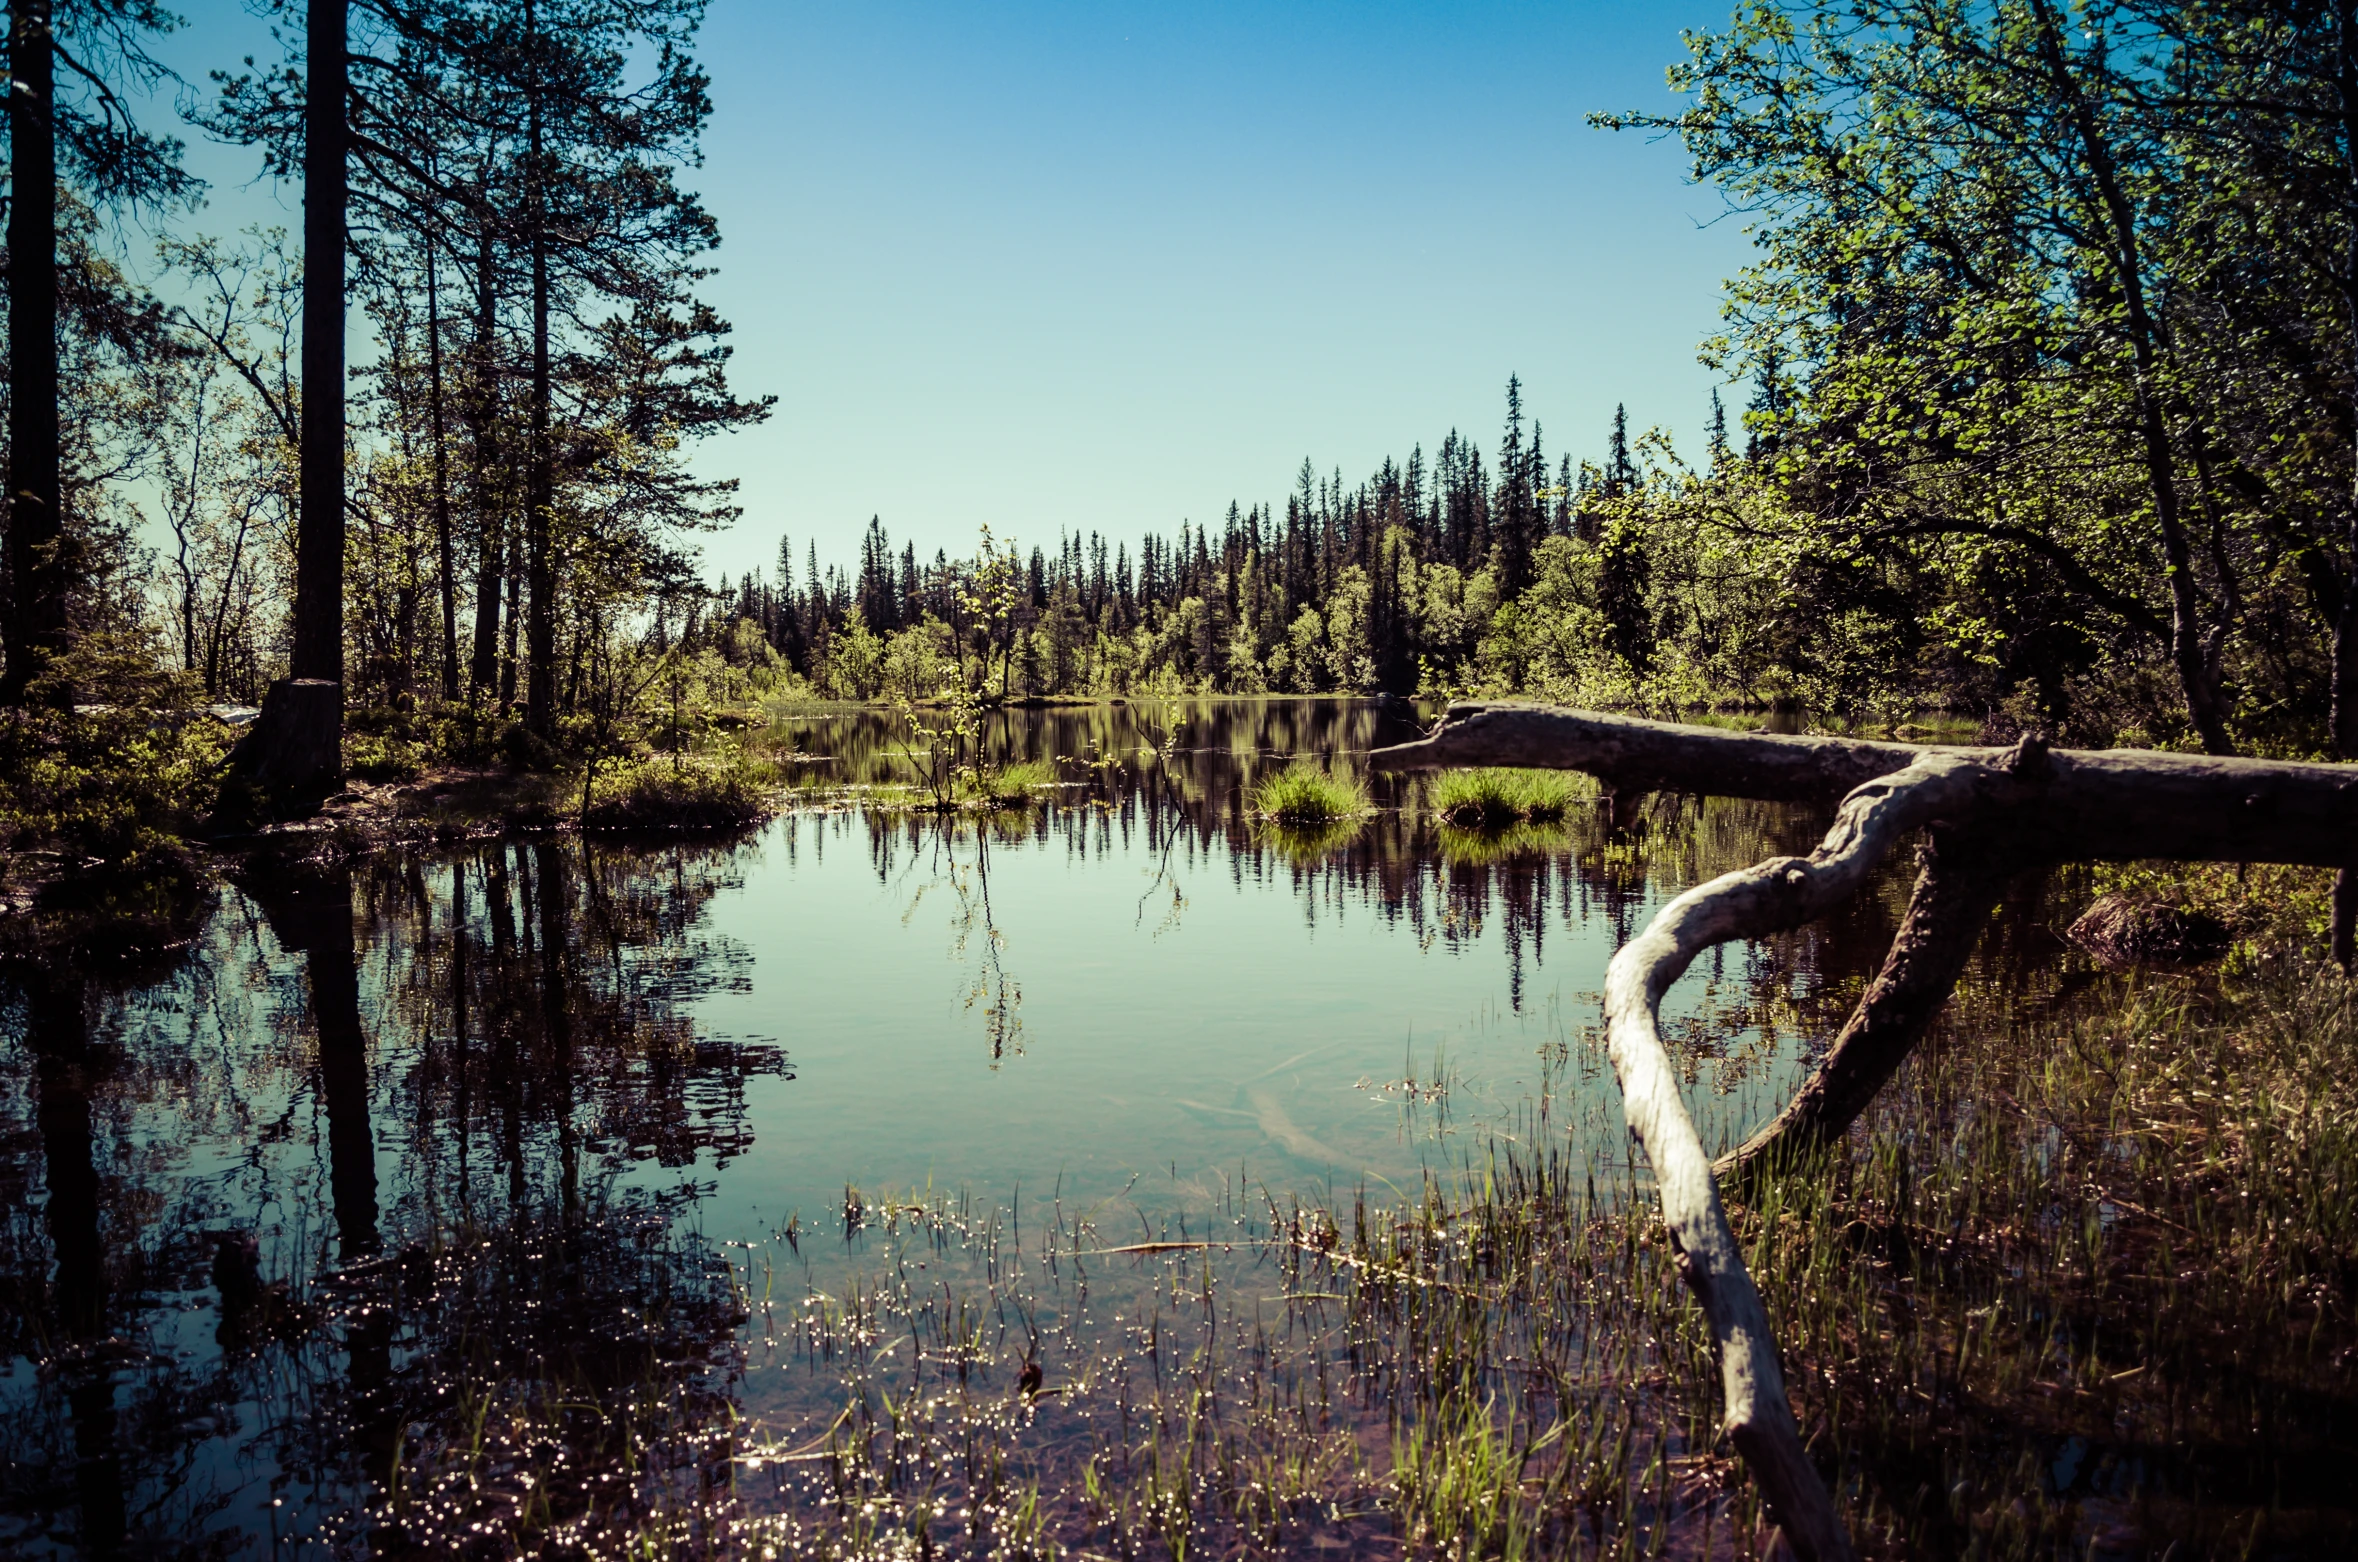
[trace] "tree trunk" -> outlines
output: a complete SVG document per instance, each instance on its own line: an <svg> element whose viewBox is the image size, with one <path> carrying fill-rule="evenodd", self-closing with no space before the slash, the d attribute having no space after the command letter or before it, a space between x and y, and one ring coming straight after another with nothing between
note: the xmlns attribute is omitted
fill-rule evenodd
<svg viewBox="0 0 2358 1562"><path fill-rule="evenodd" d="M2352 500L2348 519L2343 590L2332 639L2331 692L2331 731L2336 755L2345 760L2358 759L2358 451L2353 451ZM2358 4L2337 0L2335 63L2348 196L2358 201ZM2358 878L2346 869L2336 881L2331 932L2334 956L2346 973L2358 974ZM2358 218L2347 222L2341 281L2352 362L2352 417L2358 420Z"/></svg>
<svg viewBox="0 0 2358 1562"><path fill-rule="evenodd" d="M50 0L18 0L10 9L10 64L13 80L9 109L12 162L9 225L10 440L7 562L15 600L5 619L7 665L0 672L0 704L21 705L32 699L70 706L74 694L63 682L42 676L71 645L67 597L74 562L62 515L57 318L54 79Z"/></svg>
<svg viewBox="0 0 2358 1562"><path fill-rule="evenodd" d="M343 632L345 400L346 0L309 0L306 72L304 248L300 494L291 677L340 685L343 680Z"/></svg>
<svg viewBox="0 0 2358 1562"><path fill-rule="evenodd" d="M1944 1007L2007 883L2019 867L2012 852L2002 840L1935 829L1921 852L1919 875L1904 919L1883 964L1821 1066L1780 1114L1714 1168L1723 1177L1774 1167L1779 1160L1838 1140L1905 1060Z"/></svg>
<svg viewBox="0 0 2358 1562"><path fill-rule="evenodd" d="M2171 603L2171 651L2189 716L2207 753L2226 755L2234 752L2202 630L2199 599L2177 486L2175 458L2165 421L2155 329L2146 299L2137 234L2137 216L2123 189L2107 139L2064 54L2058 24L2047 0L2036 0L2041 49L2057 90L2066 98L2099 198L2097 208L2111 229L2110 256L2125 306L2134 367L2136 406L2148 482L2164 551L2167 589Z"/></svg>
<svg viewBox="0 0 2358 1562"><path fill-rule="evenodd" d="M523 542L521 537L511 534L506 547L505 574L506 609L503 650L500 666L499 695L502 706L511 710L516 702L519 667L519 630L522 614L520 598L523 567Z"/></svg>
<svg viewBox="0 0 2358 1562"><path fill-rule="evenodd" d="M342 785L342 686L325 680L285 679L273 682L266 691L259 716L231 754L231 767L257 794L265 813L299 812L311 808Z"/></svg>
<svg viewBox="0 0 2358 1562"><path fill-rule="evenodd" d="M436 240L429 234L426 244L427 319L429 368L429 414L433 447L433 498L441 615L440 692L444 703L456 703L460 694L456 587L445 412L444 381Z"/></svg>
<svg viewBox="0 0 2358 1562"><path fill-rule="evenodd" d="M1803 1558L1847 1558L1851 1547L1827 1488L1806 1453L1784 1392L1772 1334L1658 1031L1660 999L1703 951L1733 939L1763 936L1821 918L1856 894L1897 843L1919 830L1933 837L1908 915L1882 968L1825 1063L1781 1116L1718 1170L1774 1167L1772 1151L1838 1140L1909 1053L1949 995L2007 878L2018 865L2064 860L2153 858L2288 862L2340 868L2358 864L2358 775L2348 767L2130 751L2051 753L2031 738L2011 749L1914 746L1724 732L1534 706L1457 704L1427 737L1371 754L1373 769L1398 771L1460 765L1534 765L1590 771L1615 789L1665 785L1735 795L1843 801L1830 830L1809 857L1776 857L1682 893L1614 956L1605 979L1606 1040L1630 1129L1650 1161L1675 1251L1717 1343L1728 1434L1756 1477L1773 1513Z"/></svg>
<svg viewBox="0 0 2358 1562"><path fill-rule="evenodd" d="M345 254L346 34L345 0L308 0L306 61L304 259L299 498L290 675L267 689L260 717L232 755L233 766L271 810L314 803L342 785L341 739L344 663Z"/></svg>
<svg viewBox="0 0 2358 1562"><path fill-rule="evenodd" d="M551 436L550 291L546 151L539 74L536 8L527 1L527 49L533 51L533 79L529 96L528 151L532 340L530 435L526 505L528 599L526 725L531 732L545 738L553 731L555 660L554 562L552 557L553 459Z"/></svg>
<svg viewBox="0 0 2358 1562"><path fill-rule="evenodd" d="M477 213L475 384L469 412L478 544L475 614L469 681L469 699L479 700L493 691L498 673L505 538L501 518L504 485L498 443L499 396L496 356L497 294L494 244L488 195Z"/></svg>

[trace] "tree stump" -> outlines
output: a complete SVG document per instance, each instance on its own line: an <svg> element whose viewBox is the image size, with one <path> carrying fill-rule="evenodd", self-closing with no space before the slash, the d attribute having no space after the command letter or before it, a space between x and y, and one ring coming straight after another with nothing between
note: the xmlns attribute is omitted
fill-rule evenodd
<svg viewBox="0 0 2358 1562"><path fill-rule="evenodd" d="M267 811L308 810L342 787L343 773L341 685L333 681L313 679L281 679L269 685L258 719L232 752L230 763L234 777L247 786Z"/></svg>

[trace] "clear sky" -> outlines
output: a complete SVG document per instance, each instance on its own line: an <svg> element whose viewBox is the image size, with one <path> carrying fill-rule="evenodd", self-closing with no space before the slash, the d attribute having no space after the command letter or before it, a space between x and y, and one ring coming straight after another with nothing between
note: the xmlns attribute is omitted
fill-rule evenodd
<svg viewBox="0 0 2358 1562"><path fill-rule="evenodd" d="M713 567L737 571L772 561L781 532L847 563L870 514L925 551L970 549L977 525L1051 544L1061 529L1134 535L1285 495L1304 456L1357 482L1382 458L1460 429L1495 449L1508 374L1519 374L1551 455L1599 456L1615 403L1699 446L1712 380L1694 357L1747 242L1712 191L1688 185L1677 146L1588 129L1592 109L1673 106L1662 72L1682 51L1679 29L1723 23L1728 4L1128 3L714 0L702 40L716 107L698 187L724 232L706 294L735 325L737 387L780 398L769 423L708 445L699 468L741 480L745 518L705 546ZM191 147L217 193L199 225L222 233L261 218L294 225L299 193L254 186L250 152ZM169 52L192 81L269 43L237 0L182 0L191 24Z"/></svg>

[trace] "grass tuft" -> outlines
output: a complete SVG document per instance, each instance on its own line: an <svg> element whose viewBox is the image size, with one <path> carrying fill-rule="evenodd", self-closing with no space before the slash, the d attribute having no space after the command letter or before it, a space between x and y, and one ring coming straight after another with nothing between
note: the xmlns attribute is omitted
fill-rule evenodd
<svg viewBox="0 0 2358 1562"><path fill-rule="evenodd" d="M1355 781L1334 777L1307 762L1298 762L1286 770L1257 784L1251 795L1251 810L1256 816L1271 823L1294 828L1329 825L1368 811L1367 798Z"/></svg>
<svg viewBox="0 0 2358 1562"><path fill-rule="evenodd" d="M1024 807L1031 801L1034 788L1050 784L1054 779L1049 767L1044 763L1025 761L978 773L964 788L968 801L992 809L1012 809Z"/></svg>
<svg viewBox="0 0 2358 1562"><path fill-rule="evenodd" d="M1443 772L1433 783L1432 810L1450 824L1463 829L1502 830L1519 823L1545 823L1561 820L1584 792L1580 784L1571 774L1550 770L1489 768Z"/></svg>

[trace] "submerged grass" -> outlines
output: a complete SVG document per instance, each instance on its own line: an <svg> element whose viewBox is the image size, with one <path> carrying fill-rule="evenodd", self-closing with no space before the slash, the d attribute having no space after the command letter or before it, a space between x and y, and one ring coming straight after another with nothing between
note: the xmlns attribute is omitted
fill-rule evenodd
<svg viewBox="0 0 2358 1562"><path fill-rule="evenodd" d="M1367 796L1355 780L1332 775L1305 760L1259 782L1251 792L1250 807L1256 817L1278 825L1297 828L1328 825L1368 811Z"/></svg>

